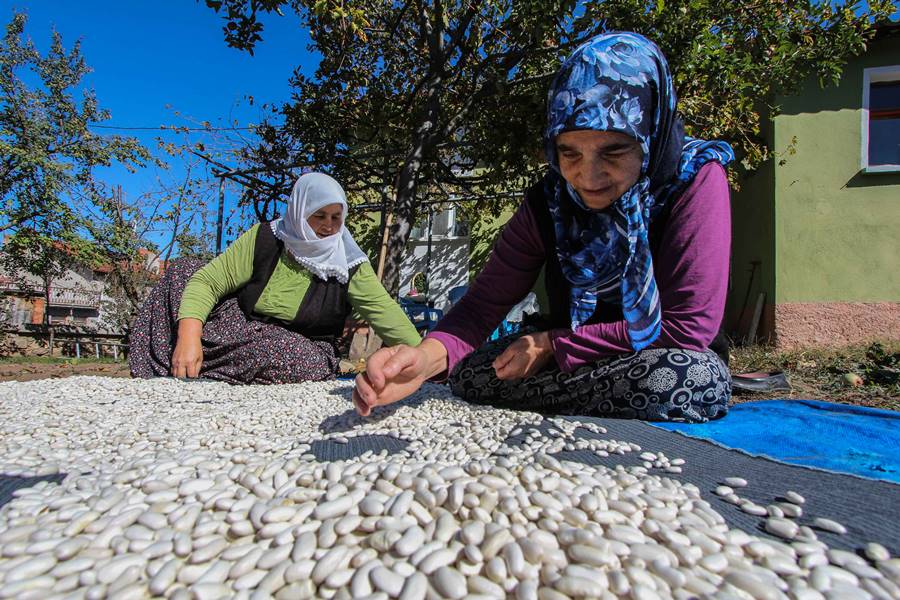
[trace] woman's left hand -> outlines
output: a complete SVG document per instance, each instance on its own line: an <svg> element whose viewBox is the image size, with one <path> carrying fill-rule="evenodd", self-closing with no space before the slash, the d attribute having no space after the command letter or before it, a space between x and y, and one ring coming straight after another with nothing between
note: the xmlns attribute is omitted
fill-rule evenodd
<svg viewBox="0 0 900 600"><path fill-rule="evenodd" d="M552 359L554 355L549 332L540 332L524 335L508 346L494 361L492 365L496 372L498 379L504 380L519 379L531 376L537 373Z"/></svg>

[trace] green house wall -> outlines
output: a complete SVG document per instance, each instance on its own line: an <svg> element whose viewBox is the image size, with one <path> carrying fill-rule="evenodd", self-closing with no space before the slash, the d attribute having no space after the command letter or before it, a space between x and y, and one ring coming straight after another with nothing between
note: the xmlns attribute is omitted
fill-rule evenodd
<svg viewBox="0 0 900 600"><path fill-rule="evenodd" d="M732 334L743 334L748 326L756 303L761 294L770 307L775 294L775 213L774 192L775 179L773 162L769 161L753 172L745 175L741 178L739 191L732 193L732 253L728 300L726 304L725 329ZM760 329L766 336L772 329L772 315L769 311L763 315ZM762 134L771 147L773 128L770 123L764 123Z"/></svg>
<svg viewBox="0 0 900 600"><path fill-rule="evenodd" d="M860 165L862 124L863 69L900 64L900 36L874 42L867 54L856 59L845 68L839 85L822 89L812 81L799 96L781 99L782 113L775 118L775 148L784 148L797 136L796 154L788 157L784 166L775 166L776 262L776 302L871 302L900 300L900 251L900 173L863 173Z"/></svg>
<svg viewBox="0 0 900 600"><path fill-rule="evenodd" d="M900 36L894 35L871 42L867 53L848 62L838 84L821 88L816 80L807 81L798 95L776 99L781 112L768 122L763 134L774 151L782 154L742 180L740 190L732 194L733 232L732 279L725 325L732 332L744 333L758 293L766 293L766 306L759 333L763 339L779 333L778 307L809 307L793 313L786 309L781 314L816 320L817 307L843 305L876 307L877 303L897 303L900 299L900 173L864 173L861 164L863 72L866 68L900 65ZM747 304L750 261L759 261ZM837 311L834 318L851 313ZM785 152L793 144L795 154ZM853 315L865 314L854 308ZM790 322L784 315L780 323ZM816 326L808 322L808 331Z"/></svg>

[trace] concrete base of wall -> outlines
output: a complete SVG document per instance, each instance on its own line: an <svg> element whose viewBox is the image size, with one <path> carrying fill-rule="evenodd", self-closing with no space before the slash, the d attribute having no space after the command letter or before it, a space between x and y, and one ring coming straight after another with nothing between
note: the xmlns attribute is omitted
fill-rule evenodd
<svg viewBox="0 0 900 600"><path fill-rule="evenodd" d="M900 302L879 302L875 303L780 303L775 306L775 344L778 349L791 349L806 346L840 346L867 342L877 340L900 340Z"/></svg>

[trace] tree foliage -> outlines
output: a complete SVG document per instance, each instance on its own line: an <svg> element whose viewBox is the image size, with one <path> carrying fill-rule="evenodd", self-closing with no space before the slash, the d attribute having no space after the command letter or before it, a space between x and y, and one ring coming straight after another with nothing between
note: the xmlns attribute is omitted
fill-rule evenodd
<svg viewBox="0 0 900 600"><path fill-rule="evenodd" d="M416 2L316 3L289 5L311 30L316 49L323 57L314 78L294 74L295 100L282 107L283 127L260 127L261 144L246 151L245 160L252 165L270 166L273 172L303 165L329 170L358 201L389 204L394 217L388 239L389 250L384 278L387 288L396 290L403 248L424 202L505 193L511 186L518 191L540 165L536 156L522 157L539 136L543 95L557 57L586 37L584 33L570 33L563 26L576 8L576 2L510 1L420 3ZM279 2L253 2L240 14L241 2L207 3L226 11L228 20L255 19L253 8L280 9ZM251 47L255 42L253 37L228 38L237 47ZM232 32L247 30L239 24Z"/></svg>
<svg viewBox="0 0 900 600"><path fill-rule="evenodd" d="M149 152L133 138L96 135L89 126L108 119L110 113L101 107L93 91L84 87L83 79L89 70L76 42L70 52L64 48L61 36L54 32L48 53L43 56L24 35L26 16L14 13L0 44L0 207L0 230L8 235L4 248L4 266L12 273L32 273L44 282L45 297L49 297L49 284L74 263L101 260L97 245L84 234L92 229L99 231L98 223L90 220L82 209L86 204L105 210L107 201L94 177L95 168L121 163L132 169L144 166L150 159ZM120 237L130 230L124 229L114 234Z"/></svg>
<svg viewBox="0 0 900 600"><path fill-rule="evenodd" d="M847 58L863 50L876 22L887 18L895 10L892 1L876 0L863 9L858 2L812 3L805 0L691 0L684 2L613 0L592 3L562 0L206 0L225 20L226 43L250 51L263 37L258 11L293 12L311 32L313 49L323 57L313 78L295 72L293 100L281 107L282 123L259 128L261 143L245 149L242 158L249 165L267 170L280 190L289 185L291 170L303 166L329 170L359 202L387 202L393 215L384 280L387 288L396 291L399 266L410 230L426 202L476 197L491 201L461 203L471 218L492 217L518 200L517 192L542 169L542 134L547 86L560 61L580 42L606 30L635 30L658 42L671 64L689 134L724 139L734 143L745 169L753 169L772 155L760 133L761 114L772 108L777 95L791 92L812 75L825 82L837 79ZM266 195L273 192L261 188L251 193Z"/></svg>

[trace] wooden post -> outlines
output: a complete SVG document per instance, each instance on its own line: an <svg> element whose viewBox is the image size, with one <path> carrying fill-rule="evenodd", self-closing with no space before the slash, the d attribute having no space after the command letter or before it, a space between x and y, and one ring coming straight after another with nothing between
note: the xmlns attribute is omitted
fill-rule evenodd
<svg viewBox="0 0 900 600"><path fill-rule="evenodd" d="M428 231L427 237L426 260L424 274L424 289L421 293L425 294L426 306L432 306L428 304L430 296L430 273L432 250L432 240L433 218L434 214L433 205L428 205L428 217L427 221Z"/></svg>
<svg viewBox="0 0 900 600"><path fill-rule="evenodd" d="M114 362L118 362L118 345L117 343L112 345L113 351Z"/></svg>
<svg viewBox="0 0 900 600"><path fill-rule="evenodd" d="M80 345L80 340L76 338L75 341L76 358L79 359L81 358Z"/></svg>
<svg viewBox="0 0 900 600"><path fill-rule="evenodd" d="M381 243L377 268L377 278L382 281L385 267L386 257L388 243L389 231L393 221L393 212L387 212L384 224L384 230Z"/></svg>
<svg viewBox="0 0 900 600"><path fill-rule="evenodd" d="M765 292L762 292L758 295L748 332L743 344L750 345L756 341L757 331L761 317L766 296Z"/></svg>
<svg viewBox="0 0 900 600"><path fill-rule="evenodd" d="M95 356L98 360L100 357L100 353L99 348L100 346L98 342L95 342Z"/></svg>

